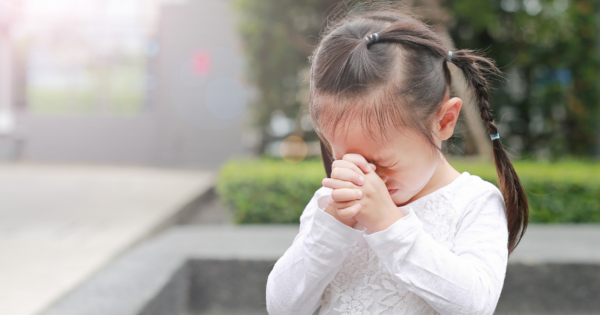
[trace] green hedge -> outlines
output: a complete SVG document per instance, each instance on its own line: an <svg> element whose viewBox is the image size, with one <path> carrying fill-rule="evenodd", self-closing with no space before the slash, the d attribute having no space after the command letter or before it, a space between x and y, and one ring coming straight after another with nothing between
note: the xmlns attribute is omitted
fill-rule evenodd
<svg viewBox="0 0 600 315"><path fill-rule="evenodd" d="M317 189L322 188L321 181L326 175L321 161L306 161L296 164L291 164L278 160L249 160L233 159L224 164L220 170L216 191L222 201L232 212L232 217L236 223L299 223L299 217Z"/></svg>
<svg viewBox="0 0 600 315"><path fill-rule="evenodd" d="M291 164L277 160L247 160L235 159L227 162L220 169L216 190L224 204L231 210L235 223L299 223L299 217L316 190L321 187L321 181L325 176L324 168L320 160ZM531 208L531 222L600 222L600 164L576 162L547 163L525 162L518 162L514 164L526 190ZM493 164L451 159L450 163L460 172L467 171L493 183L498 182Z"/></svg>
<svg viewBox="0 0 600 315"><path fill-rule="evenodd" d="M559 223L567 223L600 222L600 163L569 162L551 163L529 162L515 162L514 167L519 176L526 191L530 207L530 222ZM463 161L451 161L450 163L459 171L467 171L497 185L497 177L495 168L492 164L480 163L470 163Z"/></svg>

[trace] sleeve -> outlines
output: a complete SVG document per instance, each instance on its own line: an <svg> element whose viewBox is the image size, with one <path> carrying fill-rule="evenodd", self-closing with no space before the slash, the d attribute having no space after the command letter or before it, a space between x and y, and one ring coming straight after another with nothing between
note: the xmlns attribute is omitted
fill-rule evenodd
<svg viewBox="0 0 600 315"><path fill-rule="evenodd" d="M440 314L493 314L500 296L506 272L508 253L508 231L503 198L498 190L493 190L469 203L458 225L452 250L439 243L423 230L423 224L411 209L403 210L409 214L397 221L385 230L369 234L365 232L364 237L385 267L396 280L406 285L408 289L422 298Z"/></svg>
<svg viewBox="0 0 600 315"><path fill-rule="evenodd" d="M340 269L349 249L361 236L364 232L343 224L324 211L331 196L332 189L323 186L317 191L304 210L300 218L300 229L292 244L275 264L267 279L266 292L267 312L272 315L311 315L320 305L321 297L326 287L332 280Z"/></svg>

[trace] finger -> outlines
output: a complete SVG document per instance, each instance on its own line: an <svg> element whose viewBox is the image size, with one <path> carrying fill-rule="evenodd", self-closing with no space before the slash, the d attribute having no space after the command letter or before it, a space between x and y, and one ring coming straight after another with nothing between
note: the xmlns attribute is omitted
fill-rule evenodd
<svg viewBox="0 0 600 315"><path fill-rule="evenodd" d="M372 169L374 172L376 170L376 166L374 164L370 163L369 164L369 165Z"/></svg>
<svg viewBox="0 0 600 315"><path fill-rule="evenodd" d="M341 167L351 169L355 171L357 173L361 175L364 175L364 172L355 164L349 161L343 160L337 160L332 163L332 169L334 169L338 167Z"/></svg>
<svg viewBox="0 0 600 315"><path fill-rule="evenodd" d="M331 178L334 179L343 180L351 182L359 186L363 184L364 182L364 177L353 171L347 168L343 168L339 167L332 170L331 174Z"/></svg>
<svg viewBox="0 0 600 315"><path fill-rule="evenodd" d="M341 218L337 213L337 209L332 207L333 206L328 206L325 210L325 212L331 215L344 224L349 226L352 227L356 222L357 221L353 218Z"/></svg>
<svg viewBox="0 0 600 315"><path fill-rule="evenodd" d="M362 192L360 189L356 189L340 188L342 189L337 189L333 190L332 195L331 193L332 199L336 202L342 202L356 200L360 199L362 196Z"/></svg>
<svg viewBox="0 0 600 315"><path fill-rule="evenodd" d="M355 189L359 187L351 182L342 180L328 178L324 178L322 182L322 186L334 189L348 188Z"/></svg>
<svg viewBox="0 0 600 315"><path fill-rule="evenodd" d="M342 160L345 160L351 162L359 167L365 174L371 172L372 170L369 164L363 156L359 154L352 153L348 153L343 156Z"/></svg>
<svg viewBox="0 0 600 315"><path fill-rule="evenodd" d="M338 208L337 211L338 216L344 219L348 219L353 217L360 211L361 205L358 203L355 204L349 207L341 209Z"/></svg>
<svg viewBox="0 0 600 315"><path fill-rule="evenodd" d="M350 207L357 203L358 203L359 200L337 202L332 199L331 198L328 202L328 206L330 206L337 209L342 209Z"/></svg>

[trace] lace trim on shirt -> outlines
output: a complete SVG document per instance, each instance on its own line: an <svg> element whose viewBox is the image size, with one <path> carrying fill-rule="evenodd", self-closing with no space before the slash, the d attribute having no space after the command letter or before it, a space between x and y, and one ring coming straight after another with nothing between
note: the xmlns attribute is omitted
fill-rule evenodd
<svg viewBox="0 0 600 315"><path fill-rule="evenodd" d="M322 305L320 314L369 315L396 314L414 314L433 315L438 313L419 296L411 292L400 282L396 281L379 260L377 256L363 238L362 239L351 247L350 251L340 270L325 290L322 296ZM424 231L430 234L437 241L449 249L453 246L457 222L457 215L452 203L443 195L437 195L422 203L414 205L413 210L422 223Z"/></svg>

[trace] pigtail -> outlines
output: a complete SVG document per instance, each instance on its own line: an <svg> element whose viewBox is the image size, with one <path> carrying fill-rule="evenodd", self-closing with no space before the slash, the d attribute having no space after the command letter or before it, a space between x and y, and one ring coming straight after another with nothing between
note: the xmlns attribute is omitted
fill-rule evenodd
<svg viewBox="0 0 600 315"><path fill-rule="evenodd" d="M523 236L528 225L529 213L527 198L522 185L516 172L501 143L500 139L492 140L494 157L500 188L503 195L506 207L506 214L508 225L509 234L508 247L510 253L515 249ZM501 73L491 60L476 54L470 50L458 50L453 53L450 61L462 70L466 79L470 86L473 93L477 100L481 118L485 125L490 135L496 135L498 132L489 103L489 87L486 79L485 74L496 74Z"/></svg>

